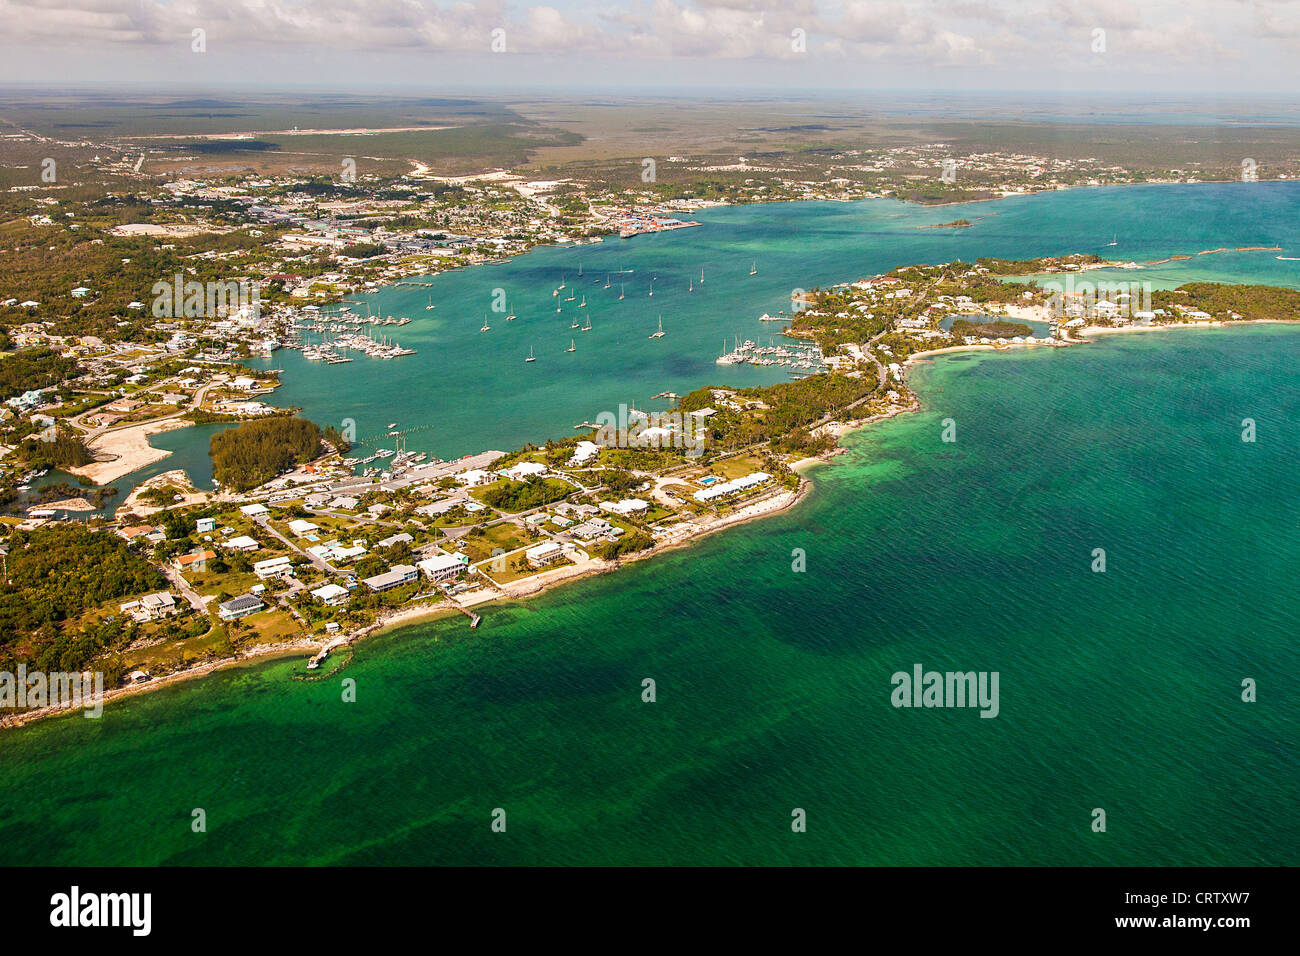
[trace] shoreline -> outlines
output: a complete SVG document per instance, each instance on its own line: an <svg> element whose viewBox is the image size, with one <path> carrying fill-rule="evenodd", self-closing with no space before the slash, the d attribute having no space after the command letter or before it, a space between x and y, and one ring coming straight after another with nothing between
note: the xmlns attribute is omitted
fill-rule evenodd
<svg viewBox="0 0 1300 956"><path fill-rule="evenodd" d="M93 455L106 454L112 457L65 469L70 473L90 480L97 486L107 485L170 456L173 452L151 446L148 436L191 426L190 422L173 417L145 422L105 433L95 438L86 449Z"/></svg>
<svg viewBox="0 0 1300 956"><path fill-rule="evenodd" d="M809 495L816 483L804 473L816 466L834 464L834 459L849 450L841 443L844 436L904 414L920 411L924 405L910 386L911 402L859 421L832 420L818 427L835 430L836 444L824 454L794 461L790 467L800 477L796 488L779 490L724 516L712 516L689 532L674 539L659 541L645 550L611 562L598 558L531 576L490 591L468 605L444 598L435 604L400 608L380 614L374 622L350 634L282 642L260 646L241 656L206 662L144 682L104 691L103 703L202 677L225 668L312 652L345 638L343 645L352 648L367 637L391 633L414 624L463 613L466 607L525 599L581 579L616 571L621 567L688 546L714 533L789 510ZM1078 331L1079 338L1048 346L1035 343L1009 343L1003 347L981 344L950 346L914 353L902 362L905 385L907 371L939 355L979 351L1005 352L1025 348L1063 348L1095 342L1088 336L1192 328L1223 328L1264 324L1296 325L1294 320L1264 319L1233 322L1207 321L1176 323L1167 325L1114 327L1090 326ZM40 719L75 714L74 709L49 707L0 717L0 730L24 726ZM481 592L477 589L467 593L470 597Z"/></svg>

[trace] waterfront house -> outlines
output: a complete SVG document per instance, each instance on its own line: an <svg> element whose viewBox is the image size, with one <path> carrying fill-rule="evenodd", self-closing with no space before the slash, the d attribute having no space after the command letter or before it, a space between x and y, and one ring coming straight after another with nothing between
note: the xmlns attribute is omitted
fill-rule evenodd
<svg viewBox="0 0 1300 956"><path fill-rule="evenodd" d="M394 566L387 572L363 579L363 583L372 591L378 593L390 590L418 580L419 572L415 566L399 564Z"/></svg>
<svg viewBox="0 0 1300 956"><path fill-rule="evenodd" d="M137 623L142 623L174 614L176 610L175 598L168 592L159 592L152 594L146 595L138 600L126 603L120 605L120 611L131 616Z"/></svg>
<svg viewBox="0 0 1300 956"><path fill-rule="evenodd" d="M218 607L218 613L221 620L229 621L237 619L262 610L265 606L261 600L250 594L245 594L221 603Z"/></svg>
<svg viewBox="0 0 1300 956"><path fill-rule="evenodd" d="M565 559L565 550L559 542L549 541L525 550L525 557L530 567L537 569L555 564Z"/></svg>
<svg viewBox="0 0 1300 956"><path fill-rule="evenodd" d="M328 606L336 606L346 603L350 595L349 590L332 582L310 592L312 596Z"/></svg>
<svg viewBox="0 0 1300 956"><path fill-rule="evenodd" d="M469 561L468 556L462 553L453 554L439 554L418 562L419 569L432 581L439 582L453 578L468 567Z"/></svg>

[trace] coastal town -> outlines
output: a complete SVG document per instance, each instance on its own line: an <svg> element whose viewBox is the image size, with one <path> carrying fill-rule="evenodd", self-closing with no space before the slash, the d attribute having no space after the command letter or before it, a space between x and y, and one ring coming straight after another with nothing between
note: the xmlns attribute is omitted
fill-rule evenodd
<svg viewBox="0 0 1300 956"><path fill-rule="evenodd" d="M428 614L464 615L473 628L483 603L526 596L790 506L806 491L808 463L833 456L844 431L918 406L905 381L906 364L929 352L1079 345L1092 331L1296 316L1295 292L1195 286L1157 292L1134 282L1086 283L1091 273L1135 273L1145 265L1084 254L1013 263L989 260L911 266L794 296L787 312L759 317L783 336L781 345L736 339L715 361L725 382L725 366L787 367L794 381L749 389L707 385L654 413L625 406L617 422L511 452L487 450L448 462L408 449L397 429L389 447L352 455L351 436L312 424L271 401L284 371L266 367L285 348L321 364L403 360L419 351L400 343L411 316L374 314L360 299L387 286L427 287L439 272L503 261L541 245L580 245L700 227L690 213L721 204L890 197L925 203L968 201L1076 186L1182 180L1184 170L1136 173L1095 160L1070 161L994 150L952 158L945 144L838 151L811 161L665 157L634 185L612 187L613 171L537 179L504 170L436 177L425 168L402 174L147 176L150 150L138 161L104 141L87 167L112 183L84 195L55 185L9 187L0 264L0 507L0 552L5 562L0 623L7 623L6 656L103 670L120 692L256 655L298 654L310 676L327 670L335 651L378 629ZM148 439L163 432L218 422L232 427L213 443L214 487L195 487L181 468L133 484L130 476L168 456ZM49 563L69 540L90 534L113 576ZM65 576L60 601L38 611L52 577Z"/></svg>

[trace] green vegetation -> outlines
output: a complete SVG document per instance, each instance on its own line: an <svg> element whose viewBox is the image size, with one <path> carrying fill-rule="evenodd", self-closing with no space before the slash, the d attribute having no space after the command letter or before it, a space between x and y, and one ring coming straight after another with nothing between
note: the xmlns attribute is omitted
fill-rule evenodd
<svg viewBox="0 0 1300 956"><path fill-rule="evenodd" d="M213 474L223 487L236 491L248 491L298 464L311 460L321 453L321 429L313 423L301 418L276 416L247 422L213 435L210 441L210 452L213 463Z"/></svg>
<svg viewBox="0 0 1300 956"><path fill-rule="evenodd" d="M1016 336L1029 336L1033 334L1033 330L1027 325L1001 320L981 323L963 319L958 319L953 322L950 332L953 336L960 337L969 336L995 338L1010 338Z"/></svg>
<svg viewBox="0 0 1300 956"><path fill-rule="evenodd" d="M0 665L9 666L22 660L46 670L79 670L105 651L121 646L126 633L120 623L96 623L77 628L68 625L85 612L106 603L167 587L167 582L157 570L114 535L94 532L79 524L59 523L28 532L16 531L7 539L9 583L0 585Z"/></svg>
<svg viewBox="0 0 1300 956"><path fill-rule="evenodd" d="M43 347L16 352L0 360L0 400L5 400L31 390L51 388L58 385L73 373L77 365L76 360L63 358L54 351Z"/></svg>
<svg viewBox="0 0 1300 956"><path fill-rule="evenodd" d="M572 485L559 480L531 477L524 481L505 480L486 487L481 491L481 497L484 502L494 508L509 513L516 513L538 507L564 498L574 490Z"/></svg>

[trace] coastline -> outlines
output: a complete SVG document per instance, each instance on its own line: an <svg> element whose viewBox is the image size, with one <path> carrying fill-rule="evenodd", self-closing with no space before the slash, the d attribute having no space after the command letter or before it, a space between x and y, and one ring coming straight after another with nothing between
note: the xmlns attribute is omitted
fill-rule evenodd
<svg viewBox="0 0 1300 956"><path fill-rule="evenodd" d="M316 651L343 638L343 644L351 648L367 637L393 632L410 625L462 613L470 606L525 599L577 580L618 570L624 565L646 560L665 552L685 547L716 532L785 511L802 501L814 489L814 480L806 473L818 465L832 464L834 459L848 450L839 440L868 426L922 409L921 399L909 388L911 402L859 421L829 421L818 427L831 430L838 438L835 446L824 454L794 461L790 467L800 476L797 488L778 491L724 516L713 516L693 526L691 532L658 542L645 550L611 562L597 558L511 582L496 590L479 589L469 592L470 603L445 599L433 604L405 607L382 613L375 621L351 634L283 642L260 646L239 656L210 661L139 684L108 690L104 692L104 703L211 674L220 669ZM1079 336L1050 347L1032 343L1009 343L1003 347L981 344L950 346L914 353L902 362L905 384L907 371L937 355L979 351L1005 352L1018 348L1061 348L1092 343L1092 336L1189 328L1221 328L1262 324L1298 324L1293 320L1262 319L1236 322L1204 321L1152 326L1104 327L1090 326L1078 331ZM44 718L76 713L69 708L46 708L0 717L0 730L22 726Z"/></svg>
<svg viewBox="0 0 1300 956"><path fill-rule="evenodd" d="M106 485L168 457L173 453L169 450L159 449L149 444L148 437L153 434L189 427L190 422L172 417L143 423L107 432L94 439L87 449L93 455L105 454L112 457L96 460L88 464L67 469L70 473L88 479L98 486Z"/></svg>

